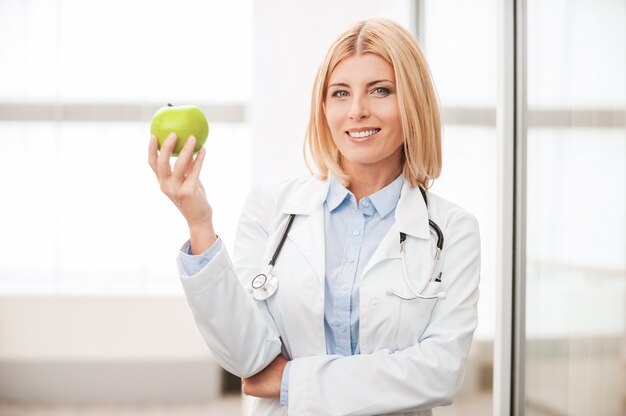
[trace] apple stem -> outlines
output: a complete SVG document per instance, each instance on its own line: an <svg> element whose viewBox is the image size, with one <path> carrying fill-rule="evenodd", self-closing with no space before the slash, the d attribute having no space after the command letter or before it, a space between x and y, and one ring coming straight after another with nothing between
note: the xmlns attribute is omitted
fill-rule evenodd
<svg viewBox="0 0 626 416"><path fill-rule="evenodd" d="M172 107L174 106L170 103L167 103L167 106Z"/></svg>

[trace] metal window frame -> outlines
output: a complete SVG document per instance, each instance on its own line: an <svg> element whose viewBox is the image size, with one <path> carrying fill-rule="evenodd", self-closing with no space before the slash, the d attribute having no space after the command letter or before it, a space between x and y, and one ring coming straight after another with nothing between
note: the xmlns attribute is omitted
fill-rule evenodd
<svg viewBox="0 0 626 416"><path fill-rule="evenodd" d="M526 4L526 0L500 0L498 4L498 90L497 115L498 147L497 151L498 203L497 270L500 276L496 281L496 331L494 343L494 379L493 416L524 415L525 364L524 360L525 320L526 200L527 97Z"/></svg>
<svg viewBox="0 0 626 416"><path fill-rule="evenodd" d="M515 44L514 85L515 94L514 125L515 130L514 143L515 175L513 208L514 206L513 265L513 317L512 324L513 328L512 359L513 359L511 385L513 395L511 403L512 408L511 415L520 416L525 413L525 353L526 337L525 333L526 321L526 234L527 182L527 131L528 127L527 76L527 27L526 0L515 0L514 7Z"/></svg>

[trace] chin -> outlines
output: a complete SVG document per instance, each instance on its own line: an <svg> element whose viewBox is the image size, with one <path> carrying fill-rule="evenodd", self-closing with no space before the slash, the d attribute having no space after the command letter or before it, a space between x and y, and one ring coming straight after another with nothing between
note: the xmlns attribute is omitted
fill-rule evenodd
<svg viewBox="0 0 626 416"><path fill-rule="evenodd" d="M361 155L363 156L353 157L345 157L343 158L346 162L350 164L363 165L374 165L382 161L381 160L380 158L370 156L370 157Z"/></svg>
<svg viewBox="0 0 626 416"><path fill-rule="evenodd" d="M393 153L389 154L385 152L377 151L374 149L359 149L355 151L355 149L350 149L350 151L341 151L343 149L340 149L344 161L344 166L349 164L365 166L368 165L372 165L372 167L376 167L383 170L391 166L396 166L395 158L399 159L397 163L400 163L401 157Z"/></svg>

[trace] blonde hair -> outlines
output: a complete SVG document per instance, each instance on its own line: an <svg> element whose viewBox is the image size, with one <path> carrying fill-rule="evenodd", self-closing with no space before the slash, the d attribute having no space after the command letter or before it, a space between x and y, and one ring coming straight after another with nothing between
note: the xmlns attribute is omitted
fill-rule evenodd
<svg viewBox="0 0 626 416"><path fill-rule="evenodd" d="M350 179L341 166L341 155L333 140L326 120L324 103L327 90L328 78L339 62L348 57L370 53L380 56L393 67L396 80L398 101L404 137L402 168L404 178L413 186L419 186L427 190L441 173L441 123L438 99L427 62L414 36L402 26L388 19L372 19L355 23L337 39L330 48L317 74L312 92L310 117L304 145L305 162L310 172L314 173L307 159L307 147L318 170L317 176L326 179L330 171L345 184L349 184Z"/></svg>

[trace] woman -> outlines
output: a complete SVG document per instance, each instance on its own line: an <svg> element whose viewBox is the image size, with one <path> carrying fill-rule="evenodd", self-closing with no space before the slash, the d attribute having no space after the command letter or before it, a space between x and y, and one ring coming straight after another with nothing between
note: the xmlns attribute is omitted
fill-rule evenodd
<svg viewBox="0 0 626 416"><path fill-rule="evenodd" d="M176 137L170 137L158 152L155 138L151 138L149 161L165 194L175 203L188 222L191 238L182 248L178 259L181 281L198 326L214 356L225 369L243 378L243 393L255 397L253 415L354 415L401 414L430 415L433 407L450 404L461 386L464 368L477 318L480 247L477 219L458 206L426 191L441 171L441 129L438 102L425 59L412 35L398 24L383 18L356 23L336 40L320 68L313 89L311 115L305 143L318 170L316 174L251 191L240 219L232 260L212 227L212 212L198 177L205 154L204 148L192 159L193 140L188 142L171 171L169 159ZM441 259L436 245L443 243ZM268 265L277 254L273 267Z"/></svg>

